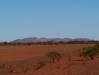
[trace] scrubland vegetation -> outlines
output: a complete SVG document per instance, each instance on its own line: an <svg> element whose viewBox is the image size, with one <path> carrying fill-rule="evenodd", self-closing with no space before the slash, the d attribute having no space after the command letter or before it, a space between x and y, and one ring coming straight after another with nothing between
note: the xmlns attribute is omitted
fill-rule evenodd
<svg viewBox="0 0 99 75"><path fill-rule="evenodd" d="M39 59L38 59L33 62L34 59L27 60L23 61L19 61L18 63L13 64L13 62L5 63L0 63L0 73L25 73L29 71L30 69L37 70L41 69L42 68L46 65L50 63L54 63L59 61L61 58L61 54L57 52L49 52L46 54L45 55L43 58ZM11 63L12 63L12 64L11 65Z"/></svg>
<svg viewBox="0 0 99 75"><path fill-rule="evenodd" d="M65 44L99 44L99 41L69 41L65 42L61 41L57 42L52 41L48 41L46 42L34 42L26 43L16 42L18 43L12 42L0 42L0 45L4 46L7 45L52 45Z"/></svg>
<svg viewBox="0 0 99 75"><path fill-rule="evenodd" d="M99 56L99 45L97 43L95 46L91 47L87 47L82 49L81 55L84 57L89 57L92 61L98 54Z"/></svg>
<svg viewBox="0 0 99 75"><path fill-rule="evenodd" d="M74 44L69 45L70 44L66 45L56 45L58 44L50 45L50 46L49 48L49 45L44 45L39 44L36 48L35 46L32 48L35 50L39 48L42 52L44 48L45 49L46 49L44 53L43 56L40 56L34 59L35 58L30 58L23 60L12 61L6 62L0 62L0 75L4 74L5 72L5 75L8 73L11 74L15 74L19 75L21 73L25 74L32 70L32 72L40 72L38 71L42 70L49 65L51 66L61 62L60 66L59 64L57 68L58 69L60 69L61 66L66 69L68 69L73 66L83 65L87 65L89 64L90 66L91 61L89 61L92 60L93 60L94 63L95 57L96 59L99 53L99 44L91 44L91 47L90 45L86 46L87 45L86 43L83 47L83 44L79 45L78 43L78 45ZM27 47L29 48L33 46L34 45L29 46L28 47L28 43L26 47L26 45L21 47L24 47L20 49L24 49ZM11 48L15 49L14 48L18 46L13 47L15 46L11 46ZM79 61L74 61L76 60L81 60ZM7 48L10 46L6 46ZM59 50L57 49L62 49L60 50ZM40 55L42 53L41 51ZM89 60L89 57L91 59ZM15 48L18 49L20 48ZM73 74L68 74L71 75ZM18 45L20 45L19 43ZM71 46L73 45L73 47ZM46 46L46 48L44 47ZM42 47L42 51L41 49ZM50 50L48 49L50 48ZM63 49L65 50L61 50ZM21 50L23 51L25 50ZM51 75L50 73L49 75ZM74 75L76 75L75 73ZM79 73L78 75L80 75ZM59 47L60 46L62 47ZM51 48L52 47L54 48ZM77 48L78 47L80 48ZM52 49L54 50L51 50ZM49 51L46 51L47 50ZM88 60L85 60L86 59ZM81 66L80 67L81 69Z"/></svg>

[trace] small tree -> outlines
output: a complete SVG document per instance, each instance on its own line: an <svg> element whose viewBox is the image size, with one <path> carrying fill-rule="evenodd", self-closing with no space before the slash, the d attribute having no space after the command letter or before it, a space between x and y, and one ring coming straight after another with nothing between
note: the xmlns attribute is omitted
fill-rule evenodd
<svg viewBox="0 0 99 75"><path fill-rule="evenodd" d="M49 52L49 54L48 52L46 56L48 57L48 58L50 62L54 63L55 61L59 61L61 57L61 54L57 52Z"/></svg>

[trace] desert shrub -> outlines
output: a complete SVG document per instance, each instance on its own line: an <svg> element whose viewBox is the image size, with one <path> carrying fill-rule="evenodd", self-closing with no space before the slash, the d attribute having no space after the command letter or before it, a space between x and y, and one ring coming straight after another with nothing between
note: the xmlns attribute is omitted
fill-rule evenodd
<svg viewBox="0 0 99 75"><path fill-rule="evenodd" d="M82 56L87 57L88 57L92 60L95 59L93 58L99 54L99 45L95 45L94 47L87 47L82 49L81 54Z"/></svg>
<svg viewBox="0 0 99 75"><path fill-rule="evenodd" d="M49 62L54 63L55 61L59 61L61 57L61 54L57 52L49 52L49 54L48 52L46 56L48 57L49 61Z"/></svg>

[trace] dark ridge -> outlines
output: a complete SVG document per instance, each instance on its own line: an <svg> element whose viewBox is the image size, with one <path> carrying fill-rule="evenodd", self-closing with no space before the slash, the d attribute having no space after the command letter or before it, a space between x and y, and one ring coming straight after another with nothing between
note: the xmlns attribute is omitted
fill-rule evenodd
<svg viewBox="0 0 99 75"><path fill-rule="evenodd" d="M93 41L91 39L85 38L74 38L76 39L68 38L40 38L35 37L31 38L17 39L10 42L13 43L32 43L45 42L50 42L48 41L57 42L64 42L77 41Z"/></svg>
<svg viewBox="0 0 99 75"><path fill-rule="evenodd" d="M5 42L1 42L0 45L31 45L35 44L40 45L48 45L51 44L49 45L57 44L55 45L60 44L95 44L99 43L99 41L97 40L93 40L86 38L74 38L76 39L68 38L42 38L32 37L34 38L30 38L18 39L14 40L10 42L6 42L5 40Z"/></svg>

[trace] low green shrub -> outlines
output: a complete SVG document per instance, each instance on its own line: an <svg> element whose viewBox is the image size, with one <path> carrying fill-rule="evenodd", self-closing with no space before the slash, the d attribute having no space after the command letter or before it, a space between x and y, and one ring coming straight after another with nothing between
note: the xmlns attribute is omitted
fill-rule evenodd
<svg viewBox="0 0 99 75"><path fill-rule="evenodd" d="M82 49L81 54L82 56L87 57L88 57L92 60L95 59L93 58L99 54L99 45L96 45L92 47L87 47Z"/></svg>

